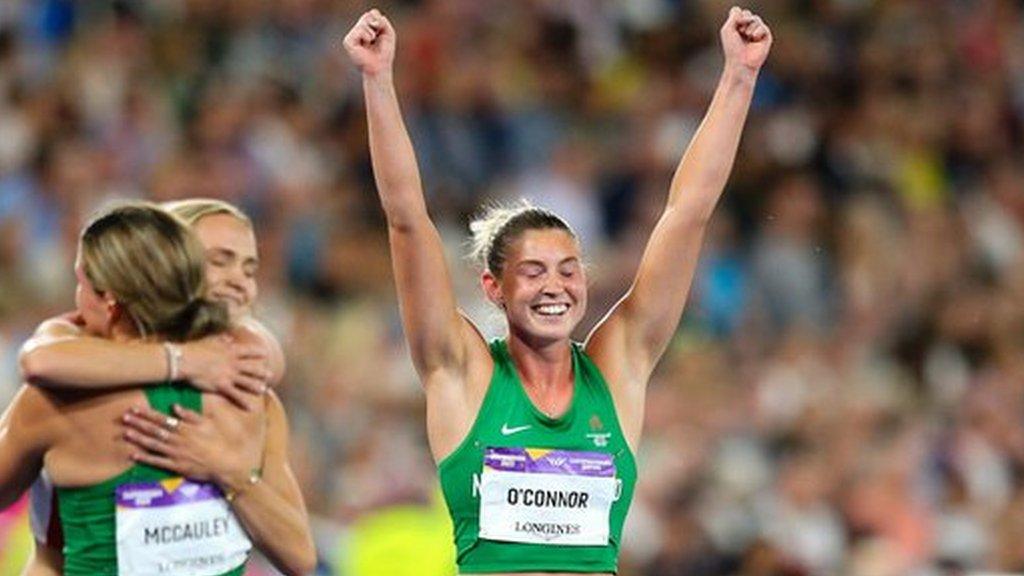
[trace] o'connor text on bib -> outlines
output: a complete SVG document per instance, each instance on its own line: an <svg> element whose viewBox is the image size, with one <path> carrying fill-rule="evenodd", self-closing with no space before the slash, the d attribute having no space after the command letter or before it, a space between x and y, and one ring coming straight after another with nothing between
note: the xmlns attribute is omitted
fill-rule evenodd
<svg viewBox="0 0 1024 576"><path fill-rule="evenodd" d="M616 500L619 484L613 457L605 453L513 447L486 448L480 485L480 537L491 540L526 543L572 545L606 545L609 537L609 517L612 504Z"/></svg>

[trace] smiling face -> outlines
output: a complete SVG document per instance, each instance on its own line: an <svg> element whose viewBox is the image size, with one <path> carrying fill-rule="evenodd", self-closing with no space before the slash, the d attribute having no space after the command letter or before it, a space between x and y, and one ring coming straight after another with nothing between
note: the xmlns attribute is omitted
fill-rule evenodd
<svg viewBox="0 0 1024 576"><path fill-rule="evenodd" d="M512 332L542 343L567 339L585 314L587 299L586 279L578 243L570 233L560 229L526 230L509 245L504 266L498 277L486 271L482 279L485 291L490 300L504 309Z"/></svg>
<svg viewBox="0 0 1024 576"><path fill-rule="evenodd" d="M236 320L250 313L252 305L257 295L256 273L258 265L256 241L253 231L249 224L229 214L212 214L197 221L192 227L206 250L206 277L208 289L208 297L213 300L226 303L232 320Z"/></svg>

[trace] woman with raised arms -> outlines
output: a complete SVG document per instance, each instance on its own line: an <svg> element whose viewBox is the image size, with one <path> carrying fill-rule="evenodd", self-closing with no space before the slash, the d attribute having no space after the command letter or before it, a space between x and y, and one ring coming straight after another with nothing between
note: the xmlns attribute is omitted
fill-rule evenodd
<svg viewBox="0 0 1024 576"><path fill-rule="evenodd" d="M569 339L587 308L587 282L578 240L568 224L552 212L529 206L492 210L471 225L477 254L483 264L482 285L487 298L503 311L508 325L507 337L489 344L458 309L438 233L428 214L414 152L402 119L393 80L396 31L377 9L364 14L345 38L344 47L362 75L369 127L369 143L379 196L386 215L399 302L412 357L426 393L428 438L454 525L458 565L462 573L615 574L623 524L636 480L634 453L640 439L647 381L677 327L684 307L707 226L730 173L759 72L773 43L771 33L759 16L733 7L719 33L726 62L710 107L674 174L663 214L652 232L632 286L580 346Z"/></svg>

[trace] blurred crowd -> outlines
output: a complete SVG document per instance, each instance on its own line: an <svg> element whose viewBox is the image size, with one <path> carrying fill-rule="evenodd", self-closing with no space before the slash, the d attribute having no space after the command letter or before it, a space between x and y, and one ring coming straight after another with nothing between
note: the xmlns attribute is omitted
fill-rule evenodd
<svg viewBox="0 0 1024 576"><path fill-rule="evenodd" d="M710 233L684 322L650 385L637 496L627 524L620 573L626 576L940 576L983 571L1024 572L1024 2L1007 0L774 0L750 3L772 27L776 43L760 81L732 178ZM339 43L368 2L328 0L152 0L142 1L5 0L0 7L0 407L17 388L16 349L41 319L72 307L75 233L91 210L114 198L218 197L236 203L254 217L261 248L259 312L284 343L290 368L281 392L290 415L292 459L313 517L325 574L454 574L445 519L424 434L424 402L404 344L391 280L386 236L369 165L360 81ZM502 319L479 295L478 269L464 258L467 219L485 203L524 197L564 214L581 235L590 264L591 310L579 338L628 286L680 155L700 122L722 67L717 33L730 3L714 0L405 0L380 3L398 29L397 83L433 215L448 246L460 301L491 337L501 335Z"/></svg>

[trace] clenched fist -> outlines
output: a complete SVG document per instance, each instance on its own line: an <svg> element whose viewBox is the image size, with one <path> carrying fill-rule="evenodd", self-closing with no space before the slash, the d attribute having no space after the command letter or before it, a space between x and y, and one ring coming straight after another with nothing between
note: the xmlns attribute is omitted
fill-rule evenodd
<svg viewBox="0 0 1024 576"><path fill-rule="evenodd" d="M773 38L770 30L760 17L750 11L733 6L730 11L727 20L721 29L720 34L724 53L727 66L741 66L753 72L758 71L765 61L769 52Z"/></svg>
<svg viewBox="0 0 1024 576"><path fill-rule="evenodd" d="M373 9L363 14L345 37L343 44L352 61L365 76L374 77L384 73L390 75L394 59L396 43L396 33L390 22L380 11Z"/></svg>

